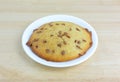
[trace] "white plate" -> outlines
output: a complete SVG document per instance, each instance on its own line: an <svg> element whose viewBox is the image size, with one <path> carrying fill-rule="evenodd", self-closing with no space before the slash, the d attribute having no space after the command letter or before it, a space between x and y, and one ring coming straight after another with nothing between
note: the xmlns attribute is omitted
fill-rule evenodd
<svg viewBox="0 0 120 82"><path fill-rule="evenodd" d="M91 55L92 56L96 49L98 44L98 38L96 33L93 27L83 20L79 18L73 16L65 15L50 15L52 16L47 16L39 19L34 22L27 27L23 34L22 39L22 45L24 50L29 57L35 61L39 63L47 66L56 67L67 67L76 65L81 63L88 59ZM35 55L31 50L26 44L26 43L29 39L34 29L35 29L44 24L49 22L53 22L54 21L66 21L74 23L79 25L90 30L92 33L92 38L93 44L90 49L86 52L86 54L81 57L78 58L70 61L64 62L55 62L47 61Z"/></svg>

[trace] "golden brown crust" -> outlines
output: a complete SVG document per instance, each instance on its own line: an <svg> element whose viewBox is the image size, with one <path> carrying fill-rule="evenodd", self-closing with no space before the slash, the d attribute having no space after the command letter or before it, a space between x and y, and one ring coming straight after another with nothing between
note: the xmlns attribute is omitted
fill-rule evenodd
<svg viewBox="0 0 120 82"><path fill-rule="evenodd" d="M72 60L81 56L85 54L87 51L92 45L92 34L88 29L84 28L81 27L77 25L70 22L66 22L58 21L57 22L53 22L45 24L38 28L34 30L33 31L33 32L28 42L26 43L36 55L46 60L51 61L60 62Z"/></svg>

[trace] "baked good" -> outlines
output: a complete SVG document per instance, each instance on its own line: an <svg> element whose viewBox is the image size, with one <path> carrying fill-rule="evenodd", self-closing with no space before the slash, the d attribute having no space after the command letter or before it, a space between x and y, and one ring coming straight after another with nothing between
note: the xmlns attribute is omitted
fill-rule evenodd
<svg viewBox="0 0 120 82"><path fill-rule="evenodd" d="M36 55L44 59L49 61L62 62L72 60L79 57L84 55L91 46L92 44L92 38L91 34L93 34L87 29L70 22L60 21L55 21L57 22L53 22L47 23L43 25L36 29L34 29L32 34L30 38L26 44L27 44Z"/></svg>

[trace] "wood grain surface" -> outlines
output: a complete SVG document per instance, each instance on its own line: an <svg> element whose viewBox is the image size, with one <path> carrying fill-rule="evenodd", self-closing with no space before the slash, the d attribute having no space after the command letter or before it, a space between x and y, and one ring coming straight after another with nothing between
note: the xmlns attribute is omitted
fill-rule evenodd
<svg viewBox="0 0 120 82"><path fill-rule="evenodd" d="M120 0L0 0L0 82L120 82ZM81 18L85 20L92 25L95 29L98 35L99 40L99 44L97 49L93 56L90 58L85 62L76 66L67 68L53 68L44 66L39 64L35 62L26 55L23 50L21 44L21 37L23 32L30 23L39 18L42 17L49 15L53 15L54 14L66 14L76 16Z"/></svg>

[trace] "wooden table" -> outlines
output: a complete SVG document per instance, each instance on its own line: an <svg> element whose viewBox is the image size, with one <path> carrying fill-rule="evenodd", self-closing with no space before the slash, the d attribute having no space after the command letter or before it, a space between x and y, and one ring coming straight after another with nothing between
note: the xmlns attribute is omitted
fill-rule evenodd
<svg viewBox="0 0 120 82"><path fill-rule="evenodd" d="M120 0L0 0L0 82L120 82ZM85 20L92 25L95 29L98 35L99 39L99 45L94 55L85 62L76 66L67 68L53 68L44 66L39 64L35 62L26 55L23 50L21 44L21 37L23 32L30 23L31 23L35 20L41 17L49 15L53 15L54 14L66 14L76 16L81 18Z"/></svg>

